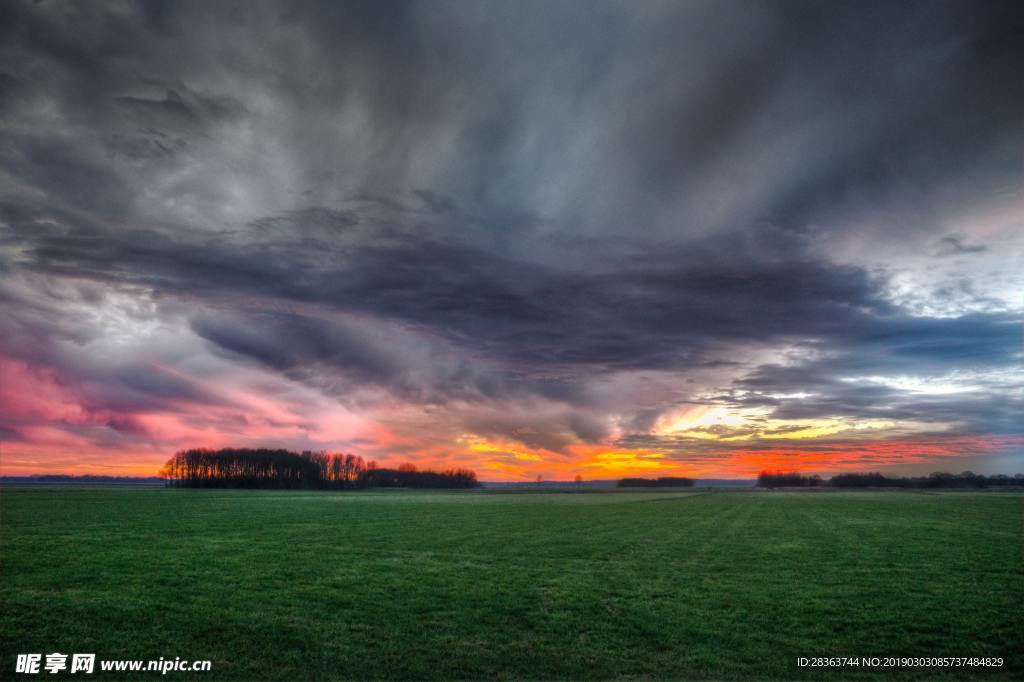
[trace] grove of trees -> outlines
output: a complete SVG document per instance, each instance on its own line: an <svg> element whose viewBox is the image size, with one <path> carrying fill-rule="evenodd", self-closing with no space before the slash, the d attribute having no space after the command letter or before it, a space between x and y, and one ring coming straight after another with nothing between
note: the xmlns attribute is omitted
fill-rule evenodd
<svg viewBox="0 0 1024 682"><path fill-rule="evenodd" d="M403 465L397 469L383 469L357 455L340 453L310 452L297 453L282 449L247 449L225 448L220 450L193 449L177 452L165 465L159 474L172 487L343 489L377 487L440 488L470 488L478 485L474 471L459 469L437 472L428 470L418 471L414 465Z"/></svg>

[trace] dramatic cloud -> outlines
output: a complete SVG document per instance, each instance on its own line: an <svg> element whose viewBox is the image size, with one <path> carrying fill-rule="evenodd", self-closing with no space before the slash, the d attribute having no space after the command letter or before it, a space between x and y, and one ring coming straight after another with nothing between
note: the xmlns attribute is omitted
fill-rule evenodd
<svg viewBox="0 0 1024 682"><path fill-rule="evenodd" d="M1024 51L1024 16L1015 2L869 3L844 7L795 2L489 2L83 3L6 2L0 10L0 461L4 473L95 470L149 473L180 446L233 444L352 450L377 461L474 466L484 478L611 476L649 471L744 476L768 466L827 472L853 468L1022 470L1024 399Z"/></svg>

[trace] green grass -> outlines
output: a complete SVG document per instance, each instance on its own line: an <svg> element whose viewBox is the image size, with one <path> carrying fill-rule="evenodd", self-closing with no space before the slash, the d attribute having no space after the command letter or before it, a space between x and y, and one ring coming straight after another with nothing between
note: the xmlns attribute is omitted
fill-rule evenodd
<svg viewBox="0 0 1024 682"><path fill-rule="evenodd" d="M703 679L1024 678L1024 507L1021 495L993 493L675 493L531 494L374 492L355 493L170 490L22 490L0 492L1 678L13 678L16 653L95 652L98 659L180 657L213 660L213 672L189 676L204 679L402 678L543 679L612 678ZM999 669L813 669L796 667L799 656L1002 656L1006 663Z"/></svg>

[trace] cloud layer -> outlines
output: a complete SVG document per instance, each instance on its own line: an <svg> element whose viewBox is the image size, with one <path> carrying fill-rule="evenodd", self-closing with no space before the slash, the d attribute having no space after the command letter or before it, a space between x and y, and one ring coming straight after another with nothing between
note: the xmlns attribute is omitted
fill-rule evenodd
<svg viewBox="0 0 1024 682"><path fill-rule="evenodd" d="M1016 471L1021 465L1024 208L1024 53L1019 40L1024 21L1016 3L870 3L847 7L779 3L269 3L6 3L0 11L0 371L0 464L6 472L69 470L153 471L177 447L231 443L353 450L379 461L471 465L487 478L609 476L655 469L707 475L747 475L766 465L825 471L853 468L970 466Z"/></svg>

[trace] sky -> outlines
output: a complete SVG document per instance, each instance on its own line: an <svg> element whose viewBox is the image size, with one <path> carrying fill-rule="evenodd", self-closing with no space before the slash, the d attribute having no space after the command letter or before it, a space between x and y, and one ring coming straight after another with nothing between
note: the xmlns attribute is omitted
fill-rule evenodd
<svg viewBox="0 0 1024 682"><path fill-rule="evenodd" d="M11 2L0 3L0 473L151 475L179 448L236 446L351 452L382 464L473 468L482 480L607 479L628 475L745 478L763 470L1024 473L1024 11L1019 2L607 1L322 2Z"/></svg>

